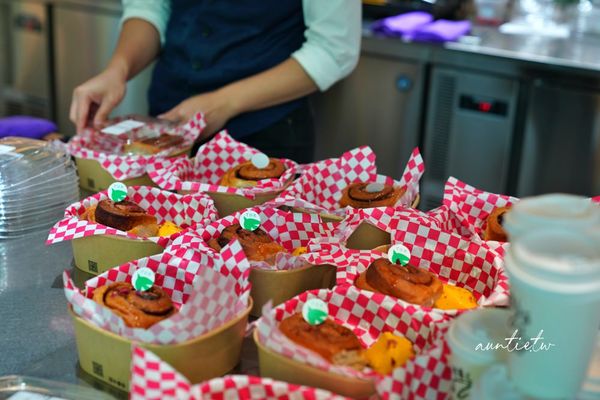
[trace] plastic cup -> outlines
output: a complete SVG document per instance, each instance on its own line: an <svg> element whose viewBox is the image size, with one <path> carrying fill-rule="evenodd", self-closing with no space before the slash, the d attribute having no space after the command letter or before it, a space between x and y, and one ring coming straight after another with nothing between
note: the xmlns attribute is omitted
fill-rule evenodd
<svg viewBox="0 0 600 400"><path fill-rule="evenodd" d="M508 320L510 316L509 309L479 309L462 314L453 321L447 336L448 343L451 349L450 363L452 370L452 399L473 399L471 391L481 375L488 367L505 359L506 355L502 348L495 349L488 347L497 344L504 344L509 331Z"/></svg>
<svg viewBox="0 0 600 400"><path fill-rule="evenodd" d="M508 374L506 365L502 364L495 364L490 367L483 373L473 389L472 394L473 399L482 400L527 400L514 386L513 382L510 381Z"/></svg>
<svg viewBox="0 0 600 400"><path fill-rule="evenodd" d="M507 213L504 220L504 226L508 234L511 243L515 242L521 236L528 231L562 226L585 231L600 231L600 205L594 203L588 198L565 194L548 194L524 199L516 203Z"/></svg>
<svg viewBox="0 0 600 400"><path fill-rule="evenodd" d="M520 339L514 342L508 358L510 376L519 391L534 398L553 399L573 399L581 386L594 348L600 320L600 240L598 236L587 234L574 229L560 228L547 228L526 233L513 243L507 253L505 264L511 285L512 303L514 314L511 320L513 330Z"/></svg>

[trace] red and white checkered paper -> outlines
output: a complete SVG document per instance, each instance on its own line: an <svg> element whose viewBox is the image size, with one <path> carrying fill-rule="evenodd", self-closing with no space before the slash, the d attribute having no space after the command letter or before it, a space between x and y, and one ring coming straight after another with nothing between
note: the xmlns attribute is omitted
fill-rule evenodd
<svg viewBox="0 0 600 400"><path fill-rule="evenodd" d="M386 256L377 251L348 249L344 246L345 241L361 223L369 223L391 234L392 244L400 243L407 247L411 254L410 264L433 272L444 282L468 289L477 299L479 306L508 306L509 294L508 279L504 272L503 259L484 242L473 242L453 233L442 230L434 222L423 217L424 213L411 209L397 210L389 209L381 209L363 210L361 218L357 217L343 221L336 232L336 238L314 240L309 244L307 259L312 263L321 263L335 265L337 269L336 281L338 285L353 285L359 274L365 271L373 261ZM448 315L457 315L461 310L447 310L433 309L434 311ZM408 304L401 300L394 298L394 301Z"/></svg>
<svg viewBox="0 0 600 400"><path fill-rule="evenodd" d="M257 186L246 188L235 188L220 185L220 181L225 173L235 167L250 160L253 155L261 152L241 142L236 141L224 130L219 133L211 140L200 147L194 159L182 158L169 165L154 164L149 166L148 173L151 179L160 187L167 190L198 192L217 192L235 194L252 199L257 195L277 192L284 189L300 169L294 161L286 159L281 160L287 169L279 179L265 179L258 181Z"/></svg>
<svg viewBox="0 0 600 400"><path fill-rule="evenodd" d="M122 149L115 149L113 144L103 148L101 144L94 145L92 140L93 130L87 129L81 134L74 136L67 145L67 150L73 157L96 160L114 179L121 180L139 177L145 174L149 165L154 163L163 168L173 162L176 158L169 158L170 155L191 147L207 125L202 113L198 113L187 123L176 128L165 128L157 127L159 133L167 132L171 134L183 136L185 141L179 146L168 149L154 155L124 155L118 154ZM111 121L117 123L129 117L121 117Z"/></svg>
<svg viewBox="0 0 600 400"><path fill-rule="evenodd" d="M482 241L483 233L487 224L487 219L492 211L496 208L514 204L520 200L511 196L496 194L483 191L467 184L451 176L445 184L443 206L430 212L433 217L441 221L447 225L447 229L470 238L475 241ZM503 256L508 248L509 242L486 241L487 245L499 254ZM592 201L600 202L600 196L591 199ZM453 223L451 220L458 221Z"/></svg>
<svg viewBox="0 0 600 400"><path fill-rule="evenodd" d="M159 223L167 221L172 222L185 230L167 237L157 237L143 238L114 228L80 219L81 215L91 206L97 204L102 200L108 198L108 191L103 191L71 205L66 209L64 218L55 224L50 231L46 245L94 235L111 235L152 241L164 247L187 230L203 226L217 219L218 213L211 198L205 194L199 193L191 195L179 195L156 188L143 186L128 187L128 199L137 204L150 214L156 217Z"/></svg>
<svg viewBox="0 0 600 400"><path fill-rule="evenodd" d="M321 389L297 385L265 378L243 375L230 375L214 379L192 386L189 381L172 367L150 351L139 347L134 347L133 352L130 388L130 400L172 400L187 399L191 400L212 399L236 400L241 399L264 400L302 400L306 399L317 400L342 400L346 398Z"/></svg>
<svg viewBox="0 0 600 400"><path fill-rule="evenodd" d="M267 206L258 206L250 209L258 213L261 220L260 228L268 234L273 240L281 245L290 252L299 247L306 247L311 239L331 237L334 227L333 223L324 223L319 215L288 212ZM196 258L200 255L195 253L203 253L216 254L217 252L208 246L208 241L219 236L226 227L238 223L241 215L247 208L209 224L203 228L190 232L177 238L171 245L168 250L177 254L183 254L182 251L190 250L185 257ZM281 252L276 257L274 266L265 262L250 261L250 265L255 268L274 270L286 270L299 268L307 265L306 254L295 256ZM224 251L220 252L225 257L229 257Z"/></svg>
<svg viewBox="0 0 600 400"><path fill-rule="evenodd" d="M239 255L234 259L225 260L220 257L207 258L205 265L167 253L157 255L130 262L111 269L100 275L85 282L84 292L77 289L66 271L63 276L65 294L75 313L92 324L128 339L145 343L166 344L173 344L185 342L219 327L234 318L246 309L248 304L250 285L248 281L249 272L236 277L229 273L223 273L239 268L249 271L248 264L238 242L228 245L228 250ZM143 267L149 268L156 273L155 284L160 287L169 295L179 312L147 329L126 327L124 320L109 309L92 300L93 292L96 288L115 282L131 282L134 271Z"/></svg>
<svg viewBox="0 0 600 400"><path fill-rule="evenodd" d="M306 204L305 208L313 209L322 212L343 215L345 211L339 207L339 202L342 197L344 189L350 184L356 182L374 182L401 187L406 187L406 192L399 200L395 206L409 207L415 200L419 192L419 181L424 171L424 163L418 148L414 149L409 159L400 181L381 175L377 174L375 162L376 156L370 147L363 146L344 153L341 157L321 161L305 166L301 177L294 182L275 199L268 203L275 206L282 205L294 206L291 198L303 199Z"/></svg>
<svg viewBox="0 0 600 400"><path fill-rule="evenodd" d="M448 207L456 213L460 213L464 219L471 227L480 238L485 228L487 218L491 213L496 208L514 204L520 199L514 197L486 192L475 188L451 176L445 184L444 193L443 204Z"/></svg>
<svg viewBox="0 0 600 400"><path fill-rule="evenodd" d="M269 303L263 309L263 313L257 324L258 336L261 343L271 350L302 363L307 364L322 370L360 379L371 379L377 382L378 395L386 399L396 398L409 399L440 399L445 398L450 388L451 372L441 344L443 329L449 321L446 317L412 305L405 305L392 300L388 297L369 292L359 290L350 286L339 286L331 290L322 289L305 292L272 309ZM383 377L372 370L358 371L351 368L332 365L316 353L291 341L278 328L279 323L284 319L302 310L303 303L312 298L319 298L328 304L330 318L353 331L366 348L372 345L382 333L387 332L404 336L412 342L416 356L388 377ZM427 388L422 396L422 387ZM401 376L401 381L395 378Z"/></svg>

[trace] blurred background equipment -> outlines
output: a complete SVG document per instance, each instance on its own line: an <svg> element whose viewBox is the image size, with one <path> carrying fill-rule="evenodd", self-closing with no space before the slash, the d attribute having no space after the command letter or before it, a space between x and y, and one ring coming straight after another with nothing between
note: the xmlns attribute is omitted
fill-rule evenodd
<svg viewBox="0 0 600 400"><path fill-rule="evenodd" d="M316 158L338 157L343 152L361 145L370 145L378 156L377 162L381 173L399 177L412 149L419 145L428 166L422 181L422 208L432 208L441 202L443 183L450 174L486 190L522 197L554 190L592 196L600 193L600 122L600 0L363 0L364 27L360 60L353 74L326 92L311 97L317 132ZM56 122L59 134L75 134L68 116L72 92L76 86L101 71L109 58L118 37L121 6L120 0L0 0L0 60L9 60L0 64L0 117L20 115L36 116ZM411 11L429 12L433 19L469 20L472 24L471 32L456 40L438 44L420 43L396 37L386 37L372 31L373 21ZM147 114L146 90L151 72L147 71L129 83L126 98L112 115Z"/></svg>

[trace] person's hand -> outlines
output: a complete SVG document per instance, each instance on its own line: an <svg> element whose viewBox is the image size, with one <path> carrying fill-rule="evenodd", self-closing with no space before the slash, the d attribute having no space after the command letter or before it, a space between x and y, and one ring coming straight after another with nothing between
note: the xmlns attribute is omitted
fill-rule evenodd
<svg viewBox="0 0 600 400"><path fill-rule="evenodd" d="M76 125L76 129L78 133L93 119L93 125L97 128L102 127L111 111L119 104L125 95L126 87L126 75L116 68L109 68L76 88L73 93L69 116L71 121Z"/></svg>
<svg viewBox="0 0 600 400"><path fill-rule="evenodd" d="M199 112L203 112L207 125L205 129L198 140L203 140L209 138L222 128L230 119L236 115L233 105L228 96L219 91L206 93L188 98L170 110L158 116L158 118L165 119L180 124L186 122Z"/></svg>

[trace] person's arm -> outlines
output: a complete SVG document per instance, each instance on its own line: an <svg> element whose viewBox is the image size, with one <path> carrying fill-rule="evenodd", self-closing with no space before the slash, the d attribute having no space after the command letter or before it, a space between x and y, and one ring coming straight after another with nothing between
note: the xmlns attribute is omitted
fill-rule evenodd
<svg viewBox="0 0 600 400"><path fill-rule="evenodd" d="M127 80L134 77L154 60L159 54L170 12L170 0L123 0L124 11L122 28L116 48L109 63L103 72L74 89L70 112L70 120L75 123L78 132L84 128L88 120L93 116L93 124L98 127L104 123L112 109L120 103L125 94Z"/></svg>
<svg viewBox="0 0 600 400"><path fill-rule="evenodd" d="M306 40L300 49L292 54L290 58L274 67L255 75L232 83L214 91L189 98L159 117L179 122L185 122L200 110L204 113L208 124L204 137L211 135L224 126L228 120L242 113L260 109L290 101L307 95L317 90L325 90L351 72L357 63L360 47L361 25L361 4L359 0L303 0L303 11L307 29L305 33Z"/></svg>

